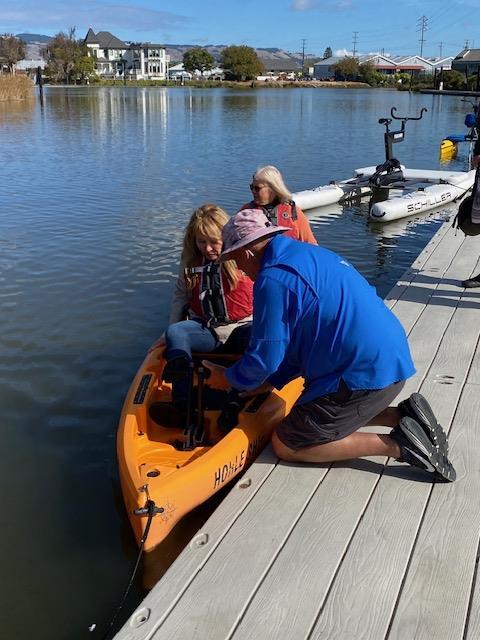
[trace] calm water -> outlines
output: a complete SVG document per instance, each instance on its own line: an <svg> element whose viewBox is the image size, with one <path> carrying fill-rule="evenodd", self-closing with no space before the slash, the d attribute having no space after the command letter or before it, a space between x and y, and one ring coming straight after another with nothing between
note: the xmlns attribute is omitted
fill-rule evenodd
<svg viewBox="0 0 480 640"><path fill-rule="evenodd" d="M46 88L43 104L0 106L0 140L3 156L0 185L0 297L2 328L0 335L0 405L2 409L2 454L4 474L1 493L3 635L7 638L68 639L99 637L86 629L91 622L106 623L122 594L136 551L121 504L115 458L115 431L124 395L150 343L159 336L165 326L184 225L193 209L206 201L218 202L231 214L249 198L248 186L252 172L260 164L277 164L293 192L350 176L354 168L384 161L383 128L376 123L396 104L399 114L415 115L423 105L429 109L421 123L408 123L406 141L394 148L401 162L413 168L438 168L438 144L445 134L462 132L464 110L461 99L372 90L207 90L110 88ZM333 207L312 213L311 224L319 242L347 256L384 296L438 228L442 214L422 220L399 221L382 227L369 224L363 209ZM188 536L178 532L177 546ZM131 603L140 595L137 587Z"/></svg>

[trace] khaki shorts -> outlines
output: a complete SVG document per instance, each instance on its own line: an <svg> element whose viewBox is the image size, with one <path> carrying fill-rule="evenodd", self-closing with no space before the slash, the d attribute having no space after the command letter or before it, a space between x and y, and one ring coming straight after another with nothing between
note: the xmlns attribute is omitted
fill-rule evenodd
<svg viewBox="0 0 480 640"><path fill-rule="evenodd" d="M376 416L389 406L403 388L405 381L395 383L385 388L376 390L361 390L351 391L341 379L338 391L321 397L301 405L294 405L291 411L283 420L277 428L276 434L283 444L294 451L311 446L323 444L344 438L367 424Z"/></svg>

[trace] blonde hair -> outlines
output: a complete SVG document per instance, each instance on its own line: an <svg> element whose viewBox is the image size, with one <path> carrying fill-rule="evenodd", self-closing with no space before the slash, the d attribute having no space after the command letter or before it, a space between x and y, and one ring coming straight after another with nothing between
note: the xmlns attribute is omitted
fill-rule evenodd
<svg viewBox="0 0 480 640"><path fill-rule="evenodd" d="M222 240L222 230L229 218L226 212L216 204L206 203L194 211L185 229L181 259L182 266L186 269L202 265L204 258L196 243L197 234L216 240ZM231 289L236 287L238 280L237 266L235 260L229 260L221 263L221 269L226 277ZM193 288L198 278L198 274L192 274L186 273L185 277L186 283L188 288Z"/></svg>
<svg viewBox="0 0 480 640"><path fill-rule="evenodd" d="M282 202L287 202L291 201L292 197L291 193L286 186L281 173L275 166L267 165L257 169L253 176L254 182L261 182L267 184L275 193L278 199Z"/></svg>

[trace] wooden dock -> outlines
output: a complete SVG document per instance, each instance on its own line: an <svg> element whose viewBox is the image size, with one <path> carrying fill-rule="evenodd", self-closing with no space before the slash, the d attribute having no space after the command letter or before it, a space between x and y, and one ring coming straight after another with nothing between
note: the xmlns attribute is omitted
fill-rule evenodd
<svg viewBox="0 0 480 640"><path fill-rule="evenodd" d="M117 640L226 640L307 639L344 640L478 640L480 636L480 582L477 572L480 526L480 289L462 290L460 281L480 271L480 240L454 233L447 221L385 299L407 330L418 375L408 381L399 400L418 389L428 398L449 436L450 456L458 474L454 484L433 484L424 473L390 459L372 458L329 465L288 464L277 461L269 447L248 470L116 636Z"/></svg>

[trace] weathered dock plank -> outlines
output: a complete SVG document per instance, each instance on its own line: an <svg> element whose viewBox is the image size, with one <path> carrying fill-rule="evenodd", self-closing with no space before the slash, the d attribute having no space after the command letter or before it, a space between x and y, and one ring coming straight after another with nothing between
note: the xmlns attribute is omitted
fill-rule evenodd
<svg viewBox="0 0 480 640"><path fill-rule="evenodd" d="M367 507L383 469L383 459L367 458L353 462L348 466L337 464L332 467L310 502L278 557L255 594L253 600L231 637L256 640L260 628L265 639L306 637L316 617L319 604L325 600L340 563L349 546ZM256 515L261 522L261 514Z"/></svg>
<svg viewBox="0 0 480 640"><path fill-rule="evenodd" d="M326 604L320 614L310 638L374 640L386 637L389 626L428 503L433 486L421 472L394 461L390 461L362 521L348 554L344 559ZM438 417L447 427L453 415L449 403L444 403ZM446 392L436 384L435 394L429 394L437 410L437 402ZM454 403L459 393L459 385L450 385L448 390ZM448 485L441 485L448 490Z"/></svg>
<svg viewBox="0 0 480 640"><path fill-rule="evenodd" d="M191 637L215 639L228 637L244 608L286 541L327 470L311 466L278 464L274 473L270 475L255 496L255 501L249 504L212 555L195 580L182 595L182 607L174 608L154 638L172 638Z"/></svg>
<svg viewBox="0 0 480 640"><path fill-rule="evenodd" d="M467 384L463 390L462 397L452 426L451 441L458 478L451 486L439 485L434 488L410 564L408 573L397 608L388 640L403 640L407 638L444 640L463 639L476 564L480 533L480 511L479 507L480 479L479 469L480 429L471 427L480 423L480 396L478 387Z"/></svg>

